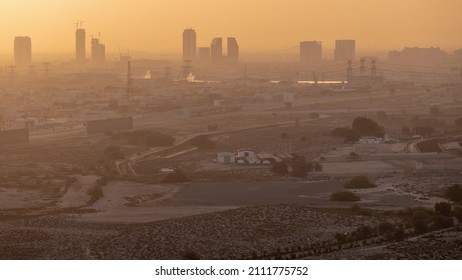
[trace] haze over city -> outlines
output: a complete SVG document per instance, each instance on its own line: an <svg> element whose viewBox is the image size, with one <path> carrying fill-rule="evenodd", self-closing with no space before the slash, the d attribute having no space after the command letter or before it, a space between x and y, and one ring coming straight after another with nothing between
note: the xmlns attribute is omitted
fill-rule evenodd
<svg viewBox="0 0 462 280"><path fill-rule="evenodd" d="M0 2L0 185L0 259L123 259L203 259L232 260L381 259L462 259L462 39L460 35L462 2L458 0L425 0L225 1L219 0L97 1L18 0Z"/></svg>
<svg viewBox="0 0 462 280"><path fill-rule="evenodd" d="M52 0L17 0L0 2L2 32L0 38L0 54L12 54L12 41L15 36L28 36L33 39L33 53L73 53L73 23L82 20L89 35L100 36L107 43L107 52L119 54L120 50L129 48L135 51L170 54L180 54L179 33L186 26L194 27L198 33L198 45L208 45L210 38L220 35L238 37L243 52L270 52L287 50L298 45L299 40L314 40L323 41L325 49L334 49L334 39L347 39L354 38L358 43L358 51L376 52L402 48L406 46L440 47L449 51L460 47L462 40L460 34L462 2L457 0L373 0L369 1L357 0L331 0L317 1L297 0L251 1L241 0L229 1L219 0L211 1L203 0L193 1L171 0L136 0L132 1L104 0L97 1L85 0L56 1Z"/></svg>

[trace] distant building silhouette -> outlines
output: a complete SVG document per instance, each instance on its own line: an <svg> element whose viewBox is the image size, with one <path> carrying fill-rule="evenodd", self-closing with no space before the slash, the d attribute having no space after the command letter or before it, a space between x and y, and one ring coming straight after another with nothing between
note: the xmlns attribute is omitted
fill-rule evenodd
<svg viewBox="0 0 462 280"><path fill-rule="evenodd" d="M224 64L238 64L239 60L239 46L236 39L233 37L227 37L227 46L228 52L226 56L223 56L223 42L222 38L214 38L212 41L210 50L211 56L211 63L215 65Z"/></svg>
<svg viewBox="0 0 462 280"><path fill-rule="evenodd" d="M186 61L194 61L196 58L196 33L194 29L188 28L190 29L185 29L183 33L183 60Z"/></svg>
<svg viewBox="0 0 462 280"><path fill-rule="evenodd" d="M223 53L222 38L213 38L210 49L211 57L211 63L215 65L220 64L222 63L223 59Z"/></svg>
<svg viewBox="0 0 462 280"><path fill-rule="evenodd" d="M86 57L86 33L85 29L79 28L76 31L76 42L75 40L76 46L76 60L80 62L85 61Z"/></svg>
<svg viewBox="0 0 462 280"><path fill-rule="evenodd" d="M458 63L461 67L462 65L462 48L454 51L454 55L456 59L456 63Z"/></svg>
<svg viewBox="0 0 462 280"><path fill-rule="evenodd" d="M22 37L18 36L19 37L15 37L14 44L14 55L15 63L16 67L21 68L27 68L31 63L31 40L30 38L26 36Z"/></svg>
<svg viewBox="0 0 462 280"><path fill-rule="evenodd" d="M318 41L302 41L304 42L300 42L300 62L305 65L313 65L320 64L322 60L322 43Z"/></svg>
<svg viewBox="0 0 462 280"><path fill-rule="evenodd" d="M200 47L198 50L198 59L200 63L202 63L207 64L205 63L210 63L211 57L211 48L209 47Z"/></svg>
<svg viewBox="0 0 462 280"><path fill-rule="evenodd" d="M355 40L336 40L335 43L334 57L335 61L355 60L355 48L356 48L355 44Z"/></svg>
<svg viewBox="0 0 462 280"><path fill-rule="evenodd" d="M105 62L105 45L99 43L99 39L93 38L91 41L92 61L96 63L100 63Z"/></svg>
<svg viewBox="0 0 462 280"><path fill-rule="evenodd" d="M421 48L415 47L411 48L407 47L401 51L390 51L388 57L389 61L400 64L441 64L447 62L448 57L447 53L439 48L429 47L431 48Z"/></svg>
<svg viewBox="0 0 462 280"><path fill-rule="evenodd" d="M227 57L227 63L234 64L238 64L239 60L239 46L236 39L233 37L228 37L227 40L227 52L228 50Z"/></svg>

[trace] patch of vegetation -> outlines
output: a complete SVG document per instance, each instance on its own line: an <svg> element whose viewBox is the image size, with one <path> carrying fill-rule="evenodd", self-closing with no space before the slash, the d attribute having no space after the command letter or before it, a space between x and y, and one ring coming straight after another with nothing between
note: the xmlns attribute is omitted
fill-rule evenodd
<svg viewBox="0 0 462 280"><path fill-rule="evenodd" d="M462 188L459 184L455 184L447 189L445 193L445 197L450 200L456 203L458 203L462 202Z"/></svg>
<svg viewBox="0 0 462 280"><path fill-rule="evenodd" d="M344 128L335 128L331 133L332 136L337 137L341 137L345 138L345 142L350 142L350 143L358 141L360 137L359 133L358 133L352 129L347 127L342 127Z"/></svg>
<svg viewBox="0 0 462 280"><path fill-rule="evenodd" d="M181 169L176 169L175 171L169 174L162 179L162 183L179 183L190 182L190 180Z"/></svg>
<svg viewBox="0 0 462 280"><path fill-rule="evenodd" d="M439 215L446 216L450 216L451 212L451 205L445 202L439 202L441 203L436 203L434 206L435 213Z"/></svg>
<svg viewBox="0 0 462 280"><path fill-rule="evenodd" d="M344 187L348 189L358 189L373 188L377 186L371 182L366 176L364 176L360 175L362 176L357 176L351 179L345 183Z"/></svg>
<svg viewBox="0 0 462 280"><path fill-rule="evenodd" d="M453 217L451 217L440 215L435 215L433 218L433 225L435 229L442 229L449 228L453 226Z"/></svg>
<svg viewBox="0 0 462 280"><path fill-rule="evenodd" d="M271 171L276 174L281 175L287 175L289 173L287 164L286 163L282 161L283 162L275 162L272 166Z"/></svg>
<svg viewBox="0 0 462 280"><path fill-rule="evenodd" d="M334 201L349 202L359 201L360 199L361 198L357 195L349 191L339 191L331 194L330 199L330 200Z"/></svg>
<svg viewBox="0 0 462 280"><path fill-rule="evenodd" d="M212 140L206 135L200 135L195 137L191 140L191 144L196 147L200 149L213 149L215 146L215 142Z"/></svg>
<svg viewBox="0 0 462 280"><path fill-rule="evenodd" d="M317 162L315 162L314 164L313 162L313 167L314 171L315 171L319 172L323 170L323 165Z"/></svg>
<svg viewBox="0 0 462 280"><path fill-rule="evenodd" d="M374 121L368 118L362 117L359 117L355 118L352 124L352 129L358 133L362 136L370 136L383 137L384 135L384 128L380 126Z"/></svg>
<svg viewBox="0 0 462 280"><path fill-rule="evenodd" d="M291 176L296 177L303 178L307 176L308 172L310 172L314 169L312 163L310 163L306 162L306 160L304 156L293 154L292 169Z"/></svg>
<svg viewBox="0 0 462 280"><path fill-rule="evenodd" d="M103 176L97 180L95 185L94 187L87 190L87 194L91 197L89 201L86 203L89 205L91 205L104 196L104 194L102 188L104 186L113 179L109 176Z"/></svg>

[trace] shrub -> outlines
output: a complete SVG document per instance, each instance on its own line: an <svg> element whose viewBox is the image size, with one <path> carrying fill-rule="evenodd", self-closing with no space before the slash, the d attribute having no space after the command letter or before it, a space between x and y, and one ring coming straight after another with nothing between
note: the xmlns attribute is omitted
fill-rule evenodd
<svg viewBox="0 0 462 280"><path fill-rule="evenodd" d="M314 170L318 172L322 171L323 169L323 165L317 162L316 161L313 165Z"/></svg>
<svg viewBox="0 0 462 280"><path fill-rule="evenodd" d="M462 202L462 188L460 185L456 184L447 189L445 193L445 197L452 201L457 203Z"/></svg>
<svg viewBox="0 0 462 280"><path fill-rule="evenodd" d="M454 215L457 219L460 225L461 223L462 225L462 207L455 207L454 210Z"/></svg>
<svg viewBox="0 0 462 280"><path fill-rule="evenodd" d="M448 216L451 214L451 205L445 202L439 202L441 203L437 203L434 205L435 213L439 215Z"/></svg>
<svg viewBox="0 0 462 280"><path fill-rule="evenodd" d="M356 176L345 183L344 187L348 189L356 189L373 188L377 186L371 182L366 176Z"/></svg>
<svg viewBox="0 0 462 280"><path fill-rule="evenodd" d="M307 176L307 173L312 171L313 169L313 164L311 163L307 163L304 158L305 157L301 157L299 158L295 158L292 164L292 171L291 175L295 177L298 177L303 178Z"/></svg>
<svg viewBox="0 0 462 280"><path fill-rule="evenodd" d="M275 162L272 166L271 171L276 174L280 175L284 175L288 174L288 168L286 163L284 162Z"/></svg>
<svg viewBox="0 0 462 280"><path fill-rule="evenodd" d="M372 136L383 137L384 133L384 128L380 126L374 121L368 118L362 117L358 117L353 121L352 128L352 129L362 136Z"/></svg>
<svg viewBox="0 0 462 280"><path fill-rule="evenodd" d="M360 197L353 193L349 191L339 191L331 194L330 199L333 201L352 202L361 200L360 199Z"/></svg>
<svg viewBox="0 0 462 280"><path fill-rule="evenodd" d="M427 232L428 230L428 225L426 219L422 218L415 218L414 220L413 218L412 224L414 228L414 232L417 234L422 234Z"/></svg>
<svg viewBox="0 0 462 280"><path fill-rule="evenodd" d="M335 128L331 133L332 136L337 137L344 137L346 142L355 142L359 140L360 135L355 131L350 128Z"/></svg>
<svg viewBox="0 0 462 280"><path fill-rule="evenodd" d="M87 190L87 193L91 198L89 202L89 204L91 204L95 202L104 195L102 190L102 186L101 185L97 185Z"/></svg>
<svg viewBox="0 0 462 280"><path fill-rule="evenodd" d="M167 176L163 178L162 183L178 183L189 182L190 180L184 173L182 170L178 169L177 169L172 173L168 174Z"/></svg>
<svg viewBox="0 0 462 280"><path fill-rule="evenodd" d="M440 215L437 215L433 217L434 227L437 229L441 229L448 228L453 226L453 217L449 217Z"/></svg>
<svg viewBox="0 0 462 280"><path fill-rule="evenodd" d="M379 233L383 235L384 234L385 234L389 233L393 231L394 227L390 222L383 222L379 224Z"/></svg>

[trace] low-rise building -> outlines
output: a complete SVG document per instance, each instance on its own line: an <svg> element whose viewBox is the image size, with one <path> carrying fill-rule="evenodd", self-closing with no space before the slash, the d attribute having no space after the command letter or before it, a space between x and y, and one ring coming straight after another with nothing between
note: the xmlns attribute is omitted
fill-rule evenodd
<svg viewBox="0 0 462 280"><path fill-rule="evenodd" d="M236 158L234 153L230 152L218 152L217 155L218 159L218 163L225 164L229 164L234 163L236 162Z"/></svg>

